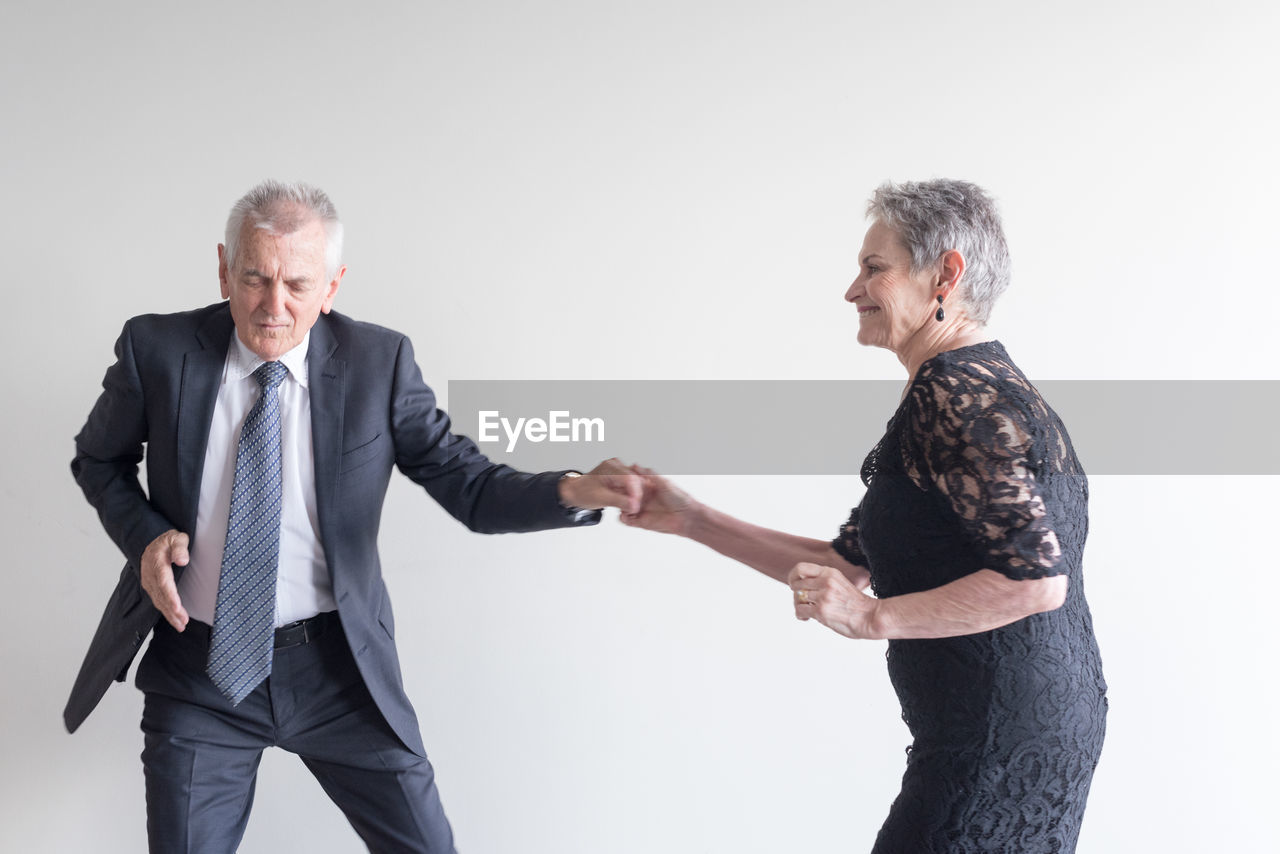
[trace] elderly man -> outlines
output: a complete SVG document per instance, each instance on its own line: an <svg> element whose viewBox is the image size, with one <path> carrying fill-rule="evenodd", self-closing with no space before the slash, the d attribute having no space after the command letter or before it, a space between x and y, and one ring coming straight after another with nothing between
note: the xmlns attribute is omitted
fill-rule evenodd
<svg viewBox="0 0 1280 854"><path fill-rule="evenodd" d="M144 765L150 847L155 853L235 851L247 823L261 751L275 745L299 754L372 851L452 852L453 843L412 707L403 690L394 638L394 623L376 548L382 502L394 465L470 529L483 532L526 531L594 523L605 505L638 510L642 480L612 460L582 478L572 472L522 473L487 460L470 440L450 434L450 423L422 378L407 337L330 311L346 267L341 266L342 227L326 194L308 186L265 182L234 205L218 255L222 302L182 314L137 316L125 324L100 396L77 440L72 472L128 562L98 628L63 717L73 732L97 704L113 677L121 680L149 631L156 630L135 678L144 695ZM137 477L146 446L147 491Z"/></svg>

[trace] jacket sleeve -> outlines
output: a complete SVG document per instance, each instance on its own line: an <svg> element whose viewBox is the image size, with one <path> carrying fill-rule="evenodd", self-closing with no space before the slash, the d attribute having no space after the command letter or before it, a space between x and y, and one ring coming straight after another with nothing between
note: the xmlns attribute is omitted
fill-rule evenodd
<svg viewBox="0 0 1280 854"><path fill-rule="evenodd" d="M128 321L115 345L116 361L107 371L103 381L103 390L75 441L75 456L71 464L72 473L90 503L97 511L105 530L136 570L148 543L175 526L151 505L138 479L138 468L148 436L144 391L135 359L132 323Z"/></svg>
<svg viewBox="0 0 1280 854"><path fill-rule="evenodd" d="M392 406L392 424L398 469L425 489L438 503L471 530L483 533L520 532L598 523L600 511L580 515L560 505L557 484L564 472L525 473L489 460L469 438L452 434L449 416L437 406L434 394L423 380L408 339L402 338L396 358Z"/></svg>

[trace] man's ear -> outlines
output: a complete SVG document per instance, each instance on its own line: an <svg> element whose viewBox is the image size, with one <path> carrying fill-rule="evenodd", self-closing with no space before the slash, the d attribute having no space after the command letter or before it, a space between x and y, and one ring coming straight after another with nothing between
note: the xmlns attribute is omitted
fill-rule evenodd
<svg viewBox="0 0 1280 854"><path fill-rule="evenodd" d="M230 295L228 276L226 253L224 245L220 243L217 247L218 259L218 274L220 283L221 295L223 299L228 299Z"/></svg>
<svg viewBox="0 0 1280 854"><path fill-rule="evenodd" d="M330 313L334 299L338 290L341 281L347 269L345 265L338 270L336 275L327 287L328 289L321 306L321 311L326 314Z"/></svg>

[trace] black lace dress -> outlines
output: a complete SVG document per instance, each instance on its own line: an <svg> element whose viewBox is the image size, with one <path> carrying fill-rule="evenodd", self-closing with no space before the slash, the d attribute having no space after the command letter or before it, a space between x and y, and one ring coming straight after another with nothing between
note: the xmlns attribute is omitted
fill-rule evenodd
<svg viewBox="0 0 1280 854"><path fill-rule="evenodd" d="M1018 580L1066 573L1071 583L1064 606L987 632L955 638L888 641L889 674L912 736L902 788L877 839L873 854L925 854L929 852L1074 852L1092 775L1100 754L1105 729L1106 689L1081 576L1081 558L1087 532L1087 482L1062 423L997 342L989 342L944 352L923 364L883 436L861 468L867 491L833 545L845 559L870 569L873 591L882 598L932 589L986 567Z"/></svg>

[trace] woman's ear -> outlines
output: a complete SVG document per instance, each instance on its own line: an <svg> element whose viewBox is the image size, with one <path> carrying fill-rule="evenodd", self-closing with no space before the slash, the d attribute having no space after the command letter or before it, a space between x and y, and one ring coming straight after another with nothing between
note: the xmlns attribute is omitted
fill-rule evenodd
<svg viewBox="0 0 1280 854"><path fill-rule="evenodd" d="M966 266L964 256L957 250L949 250L944 252L941 258L938 288L938 293L944 300L949 298L963 275Z"/></svg>

